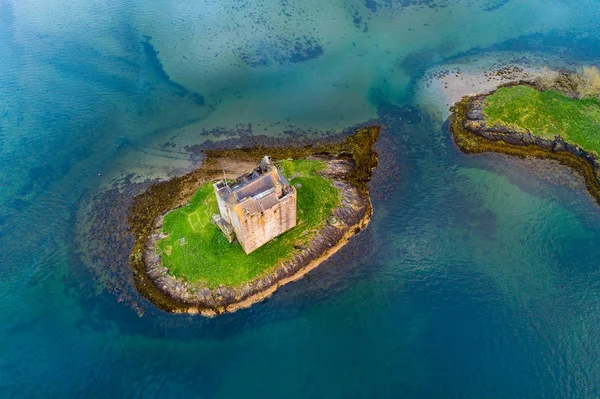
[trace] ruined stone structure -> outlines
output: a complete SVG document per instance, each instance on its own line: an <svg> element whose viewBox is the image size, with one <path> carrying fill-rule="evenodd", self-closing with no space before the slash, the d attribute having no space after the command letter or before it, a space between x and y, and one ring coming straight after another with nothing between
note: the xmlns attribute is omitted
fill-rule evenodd
<svg viewBox="0 0 600 399"><path fill-rule="evenodd" d="M233 239L232 230L247 255L275 237L294 227L296 223L296 190L285 178L272 162L269 157L265 156L259 166L252 171L239 177L233 182L219 181L213 185L219 207L220 215L213 215L213 223L218 226L231 243Z"/></svg>

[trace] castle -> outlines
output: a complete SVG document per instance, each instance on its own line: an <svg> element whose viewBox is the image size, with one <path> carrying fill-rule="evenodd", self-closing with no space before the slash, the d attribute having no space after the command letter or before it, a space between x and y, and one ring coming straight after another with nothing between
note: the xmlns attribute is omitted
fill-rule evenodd
<svg viewBox="0 0 600 399"><path fill-rule="evenodd" d="M236 178L234 182L228 183L224 180L219 181L213 185L220 213L213 215L212 221L220 229L231 243L236 237L246 254L249 254L270 240L292 228L296 225L296 190L285 178L272 162L269 157L265 156L258 167L252 171Z"/></svg>

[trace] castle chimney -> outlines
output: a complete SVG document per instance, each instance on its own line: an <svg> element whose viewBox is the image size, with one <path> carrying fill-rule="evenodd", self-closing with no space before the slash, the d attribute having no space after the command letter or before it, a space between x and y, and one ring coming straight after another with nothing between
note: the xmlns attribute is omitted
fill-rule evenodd
<svg viewBox="0 0 600 399"><path fill-rule="evenodd" d="M264 157L260 164L260 169L262 173L264 173L271 169L273 165L273 164L269 156L264 156Z"/></svg>

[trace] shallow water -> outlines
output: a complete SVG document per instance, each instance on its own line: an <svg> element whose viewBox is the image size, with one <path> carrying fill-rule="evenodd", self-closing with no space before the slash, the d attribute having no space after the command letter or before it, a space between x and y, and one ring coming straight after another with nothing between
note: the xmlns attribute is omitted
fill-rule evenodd
<svg viewBox="0 0 600 399"><path fill-rule="evenodd" d="M444 127L444 104L420 93L419 82L429 68L495 59L503 52L560 58L567 66L588 63L600 57L598 2L512 0L466 1L385 0L312 2L276 1L127 1L0 0L0 317L1 323L0 390L1 397L174 397L185 396L491 398L540 397L590 398L600 395L600 335L599 208L586 193L579 178L552 162L514 160L500 155L464 156L457 151ZM132 291L128 297L109 288L115 285L131 287L129 277L87 257L84 233L89 201L125 175L136 181L184 173L200 160L184 146L250 132L275 136L303 134L313 137L330 134L374 118L385 124L380 148L385 164L373 177L375 215L369 227L329 262L258 306L214 319L169 315L156 310ZM389 170L399 170L400 179L387 182Z"/></svg>

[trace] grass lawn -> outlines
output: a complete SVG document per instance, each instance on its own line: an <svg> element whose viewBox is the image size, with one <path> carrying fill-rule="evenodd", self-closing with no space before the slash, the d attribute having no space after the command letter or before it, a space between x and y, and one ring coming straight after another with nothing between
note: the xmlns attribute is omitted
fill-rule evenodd
<svg viewBox="0 0 600 399"><path fill-rule="evenodd" d="M573 99L554 91L541 92L528 86L515 86L498 89L493 95L486 97L486 104L483 111L489 125L496 124L515 127L521 131L528 130L541 137L552 139L558 134L566 141L578 144L586 150L600 154L600 102L594 98L579 100Z"/></svg>
<svg viewBox="0 0 600 399"><path fill-rule="evenodd" d="M235 286L244 283L270 271L282 260L290 258L297 250L293 246L308 242L317 232L341 200L339 191L333 186L331 181L317 174L326 166L323 162L310 160L298 160L294 161L283 161L278 165L291 184L301 183L301 187L297 188L297 226L249 254L245 254L239 242L229 244L218 228L211 223L212 214L219 212L211 181L203 185L195 194L188 205L166 214L162 230L170 236L159 241L157 245L163 263L174 276L183 278L193 283L199 283L212 289L220 285Z"/></svg>

